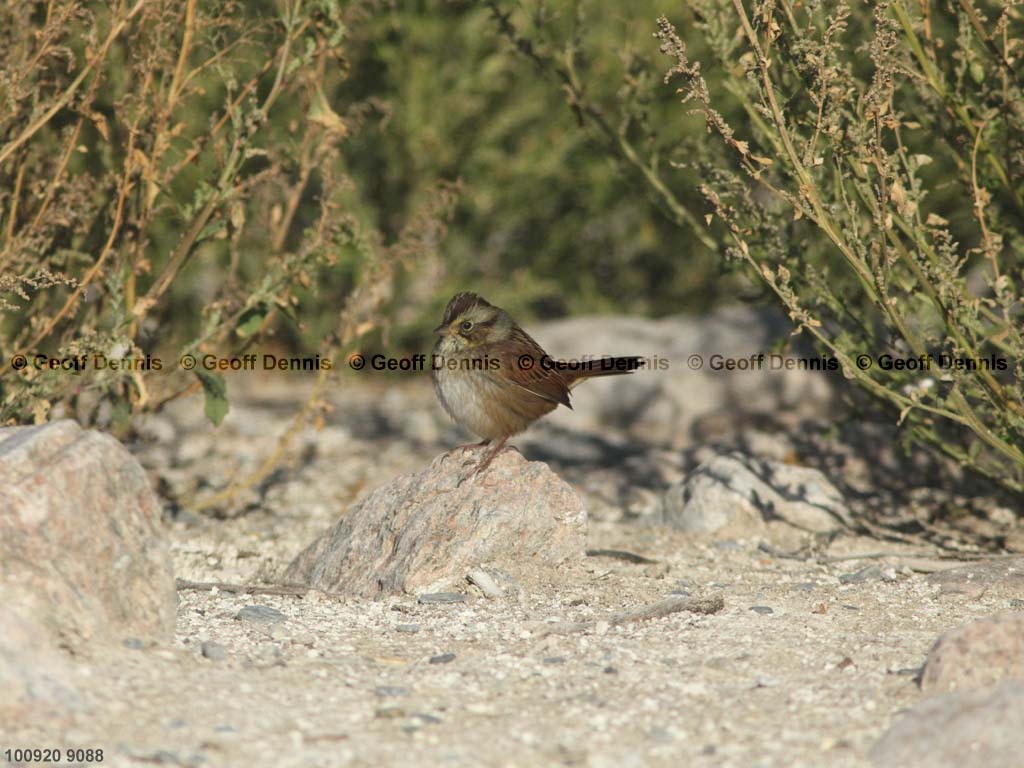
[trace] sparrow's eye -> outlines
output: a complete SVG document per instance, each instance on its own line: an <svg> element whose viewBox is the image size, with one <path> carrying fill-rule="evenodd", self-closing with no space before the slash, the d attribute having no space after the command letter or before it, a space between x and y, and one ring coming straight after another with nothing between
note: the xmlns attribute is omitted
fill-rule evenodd
<svg viewBox="0 0 1024 768"><path fill-rule="evenodd" d="M462 332L467 333L471 331L474 326L473 322L469 320L461 322L460 328Z"/></svg>

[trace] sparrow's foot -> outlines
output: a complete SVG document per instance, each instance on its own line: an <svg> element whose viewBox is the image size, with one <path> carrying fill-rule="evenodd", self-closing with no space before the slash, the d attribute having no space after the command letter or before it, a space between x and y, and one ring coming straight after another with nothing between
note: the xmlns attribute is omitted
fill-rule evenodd
<svg viewBox="0 0 1024 768"><path fill-rule="evenodd" d="M445 452L442 456L445 460L458 454L464 454L468 451L473 451L487 446L490 442L490 440L485 440L478 443L472 443L454 447Z"/></svg>
<svg viewBox="0 0 1024 768"><path fill-rule="evenodd" d="M504 447L508 437L508 435L500 440L491 448L486 453L479 461L471 461L464 463L463 467L472 466L473 468L468 472L462 475L457 483L457 487L462 485L462 483L482 473ZM487 441L480 446L486 445Z"/></svg>

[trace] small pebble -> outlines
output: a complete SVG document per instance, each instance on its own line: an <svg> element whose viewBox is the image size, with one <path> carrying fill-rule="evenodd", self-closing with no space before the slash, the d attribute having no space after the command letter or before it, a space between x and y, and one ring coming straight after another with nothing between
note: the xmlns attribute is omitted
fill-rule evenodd
<svg viewBox="0 0 1024 768"><path fill-rule="evenodd" d="M260 646L257 652L258 658L263 661L274 661L282 657L282 651L280 646L274 643L268 643Z"/></svg>
<svg viewBox="0 0 1024 768"><path fill-rule="evenodd" d="M377 686L375 692L378 696L385 697L398 697L407 696L409 692L407 688L400 686Z"/></svg>
<svg viewBox="0 0 1024 768"><path fill-rule="evenodd" d="M228 654L226 647L219 643L212 641L204 641L201 645L201 652L202 656L214 662L221 661L227 658Z"/></svg>
<svg viewBox="0 0 1024 768"><path fill-rule="evenodd" d="M922 669L921 667L908 667L897 669L895 672L896 675L905 676L911 676L916 677L921 673Z"/></svg>
<svg viewBox="0 0 1024 768"><path fill-rule="evenodd" d="M838 580L842 584L854 584L881 579L884 576L881 567L876 564L872 564L853 572L840 575Z"/></svg>
<svg viewBox="0 0 1024 768"><path fill-rule="evenodd" d="M543 659L543 663L547 665L553 665L562 664L566 662L565 657L555 656L553 657L547 657Z"/></svg>
<svg viewBox="0 0 1024 768"><path fill-rule="evenodd" d="M467 575L467 580L478 587L485 596L490 599L494 599L502 597L504 593L491 576L487 572L482 569L477 568L470 571Z"/></svg>
<svg viewBox="0 0 1024 768"><path fill-rule="evenodd" d="M456 660L456 654L448 652L430 657L429 662L431 664L446 664Z"/></svg>
<svg viewBox="0 0 1024 768"><path fill-rule="evenodd" d="M670 743L674 740L672 734L665 727L655 727L650 730L647 735L650 740L664 744Z"/></svg>
<svg viewBox="0 0 1024 768"><path fill-rule="evenodd" d="M461 603L466 601L466 597L463 593L443 592L437 593L427 593L423 594L418 597L418 602L422 604L442 604Z"/></svg>
<svg viewBox="0 0 1024 768"><path fill-rule="evenodd" d="M772 614L775 612L771 607L758 605L756 606L751 606L750 610L760 615L765 615Z"/></svg>
<svg viewBox="0 0 1024 768"><path fill-rule="evenodd" d="M744 547L740 542L733 540L724 540L715 542L712 545L713 548L721 551L735 551L740 550Z"/></svg>
<svg viewBox="0 0 1024 768"><path fill-rule="evenodd" d="M271 624L281 622L287 618L285 614L278 610L269 606L261 605L250 605L242 608L235 616L235 620L257 623L266 623Z"/></svg>
<svg viewBox="0 0 1024 768"><path fill-rule="evenodd" d="M267 634L273 639L279 641L284 641L289 640L293 637L291 631L280 623L271 625Z"/></svg>

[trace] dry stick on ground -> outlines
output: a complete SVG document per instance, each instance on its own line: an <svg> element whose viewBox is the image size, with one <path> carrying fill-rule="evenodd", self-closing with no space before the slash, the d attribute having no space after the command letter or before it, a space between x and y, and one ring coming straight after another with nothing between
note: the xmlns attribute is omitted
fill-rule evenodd
<svg viewBox="0 0 1024 768"><path fill-rule="evenodd" d="M622 560L634 564L658 564L659 561L639 554L624 550L612 549L588 549L585 554L589 557L604 557Z"/></svg>
<svg viewBox="0 0 1024 768"><path fill-rule="evenodd" d="M219 582L197 582L181 579L176 579L176 590L181 591L211 591L216 590L235 594L274 595L302 597L312 591L320 591L311 587L299 586L276 586L242 585ZM323 592L323 594L335 597L343 597L339 593Z"/></svg>
<svg viewBox="0 0 1024 768"><path fill-rule="evenodd" d="M891 551L877 551L855 554L832 556L818 554L806 549L785 551L764 542L758 545L758 550L776 558L817 563L823 565L849 561L879 559L888 559L901 560L927 558L957 562L976 562L1021 557L1016 553L1005 553L967 552L959 550L945 551L937 546L929 550Z"/></svg>
<svg viewBox="0 0 1024 768"><path fill-rule="evenodd" d="M656 602L634 609L614 613L605 619L609 625L616 626L663 617L680 612L687 612L708 615L721 611L724 607L724 599L720 594L707 598L695 598L683 596L670 596ZM562 622L545 625L541 628L541 636L554 634L567 634L592 630L598 625L599 619L582 622Z"/></svg>
<svg viewBox="0 0 1024 768"><path fill-rule="evenodd" d="M707 598L694 598L683 596L671 596L639 608L613 613L606 620L609 625L615 626L664 617L681 611L707 615L716 613L724 609L724 599L720 594ZM175 587L180 591L219 591L237 594L272 595L303 597L310 592L321 592L325 595L338 598L346 596L340 593L324 591L302 586L273 586L241 585L218 582L195 582L177 578ZM598 620L582 622L562 622L543 626L541 636L587 631L596 628Z"/></svg>

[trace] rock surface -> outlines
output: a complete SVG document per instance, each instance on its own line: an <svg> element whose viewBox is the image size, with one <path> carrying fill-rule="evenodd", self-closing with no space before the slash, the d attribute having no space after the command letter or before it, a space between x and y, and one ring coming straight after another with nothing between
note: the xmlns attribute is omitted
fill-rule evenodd
<svg viewBox="0 0 1024 768"><path fill-rule="evenodd" d="M435 591L446 583L463 582L468 570L485 563L496 563L512 568L552 566L583 557L586 544L586 515L579 496L543 463L526 461L517 451L506 449L481 473L462 481L466 462L475 461L479 453L455 452L437 457L424 471L400 477L369 495L294 560L283 575L286 581L308 584L321 590L367 596L405 592Z"/></svg>
<svg viewBox="0 0 1024 768"><path fill-rule="evenodd" d="M989 686L1005 681L1015 679L1024 681L1024 614L1007 612L999 615L978 620L955 628L943 634L929 652L921 677L921 689L926 692L944 692Z"/></svg>
<svg viewBox="0 0 1024 768"><path fill-rule="evenodd" d="M995 590L1015 595L1021 594L1024 589L1024 557L1004 557L988 561L982 561L933 573L928 576L929 583L939 587L943 594L952 594L978 595L983 592Z"/></svg>
<svg viewBox="0 0 1024 768"><path fill-rule="evenodd" d="M16 718L31 719L60 715L62 711L78 707L82 698L73 682L72 664L66 656L52 647L52 638L48 637L41 624L22 614L9 605L0 605L0 691L0 722L10 722Z"/></svg>
<svg viewBox="0 0 1024 768"><path fill-rule="evenodd" d="M1024 682L1010 682L994 688L950 694L925 701L912 709L895 723L871 750L870 759L878 767L900 766L907 768L1012 768L1021 765L1020 734L1024 732Z"/></svg>
<svg viewBox="0 0 1024 768"><path fill-rule="evenodd" d="M17 427L0 430L0 620L0 681L12 683L16 699L29 703L58 696L64 661L54 650L60 648L79 652L98 642L114 642L130 635L169 638L175 626L176 596L169 550L160 522L160 506L139 463L112 437L83 429L69 420L32 427Z"/></svg>
<svg viewBox="0 0 1024 768"><path fill-rule="evenodd" d="M798 528L814 532L828 532L850 523L850 515L841 492L820 472L811 468L788 465L780 462L752 457L738 452L714 455L699 466L687 477L667 490L664 497L664 519L667 524L689 533L711 533L737 521L745 525L755 524L760 520L780 519Z"/></svg>

